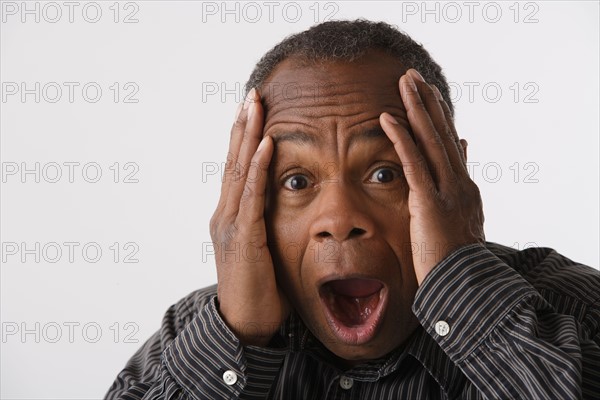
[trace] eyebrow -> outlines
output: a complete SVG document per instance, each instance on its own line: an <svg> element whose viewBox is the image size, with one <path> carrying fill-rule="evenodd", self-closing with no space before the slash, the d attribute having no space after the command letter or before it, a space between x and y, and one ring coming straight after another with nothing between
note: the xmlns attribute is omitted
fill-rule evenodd
<svg viewBox="0 0 600 400"><path fill-rule="evenodd" d="M351 147L356 141L369 141L369 139L387 138L385 131L379 126L363 131L362 131L357 134L351 136L349 140L350 142L349 146Z"/></svg>
<svg viewBox="0 0 600 400"><path fill-rule="evenodd" d="M319 141L318 136L301 131L292 131L290 132L286 132L274 135L273 138L277 144L288 141L300 145L306 145L317 146ZM387 135L381 127L376 127L355 133L349 137L349 149L357 142L369 141L372 139L387 138Z"/></svg>
<svg viewBox="0 0 600 400"><path fill-rule="evenodd" d="M280 134L273 135L273 138L276 144L288 141L297 144L304 145L308 144L312 145L316 145L318 140L314 135L311 135L301 131L293 131L289 132L285 132Z"/></svg>

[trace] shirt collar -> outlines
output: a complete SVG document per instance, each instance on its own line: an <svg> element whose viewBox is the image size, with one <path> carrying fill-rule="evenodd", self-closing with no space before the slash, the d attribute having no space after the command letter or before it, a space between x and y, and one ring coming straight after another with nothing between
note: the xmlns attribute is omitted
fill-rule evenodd
<svg viewBox="0 0 600 400"><path fill-rule="evenodd" d="M342 371L336 364L335 357L307 328L297 313L292 313L283 325L271 344L280 347L286 347L292 352L303 352L324 362L345 375L359 381L374 381L409 367L414 368L416 363L421 364L446 392L451 391L451 387L456 387L457 379L464 377L457 368L430 335L420 326L415 331L409 338L405 345L393 351L385 358L356 366L349 370Z"/></svg>

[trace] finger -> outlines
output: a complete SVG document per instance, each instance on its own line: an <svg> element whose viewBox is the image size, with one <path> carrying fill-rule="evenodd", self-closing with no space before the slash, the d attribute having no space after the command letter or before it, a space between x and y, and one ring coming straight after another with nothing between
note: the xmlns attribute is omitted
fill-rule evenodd
<svg viewBox="0 0 600 400"><path fill-rule="evenodd" d="M448 106L436 85L431 85L438 101L439 106L443 113L443 119L438 117L440 120L440 125L445 124L446 132L450 140L446 142L448 153L455 172L462 171L462 172L466 171L466 163L462 146L458 134L454 125L453 117Z"/></svg>
<svg viewBox="0 0 600 400"><path fill-rule="evenodd" d="M268 178L268 171L274 147L271 136L265 136L261 141L251 161L252 167L245 182L243 194L240 200L239 208L239 212L236 219L236 224L238 227L245 226L250 226L264 220L265 195Z"/></svg>
<svg viewBox="0 0 600 400"><path fill-rule="evenodd" d="M453 133L451 128L452 120L448 120L447 116L442 107L443 100L439 91L434 85L429 85L434 96L435 100L428 109L429 113L434 125L444 144L451 168L454 173L460 171L464 168L458 146L460 145L455 137L456 133Z"/></svg>
<svg viewBox="0 0 600 400"><path fill-rule="evenodd" d="M239 104L231 131L229 145L225 167L223 173L219 203L217 207L217 212L224 207L227 202L228 194L231 181L234 181L236 177L236 170L240 170L236 167L240 148L247 119L247 110L249 106L248 96L243 102Z"/></svg>
<svg viewBox="0 0 600 400"><path fill-rule="evenodd" d="M401 162L405 177L408 183L410 190L416 193L427 194L435 192L436 188L428 168L427 161L416 145L409 133L399 124L394 117L385 112L380 115L380 123L385 133L392 142Z"/></svg>
<svg viewBox="0 0 600 400"><path fill-rule="evenodd" d="M239 208L240 199L245 186L247 176L251 166L251 161L262 138L263 122L263 110L260 104L258 94L254 88L249 98L249 104L247 112L247 120L240 147L236 165L238 169L236 178L231 180L225 210L225 214L233 214L238 212Z"/></svg>
<svg viewBox="0 0 600 400"><path fill-rule="evenodd" d="M464 139L460 139L461 150L461 154L464 160L466 166L468 158L468 154L467 150L468 146L468 142ZM467 171L468 173L468 168Z"/></svg>
<svg viewBox="0 0 600 400"><path fill-rule="evenodd" d="M400 90L403 101L407 111L407 115L410 125L415 136L415 140L423 155L426 160L434 182L439 185L444 174L441 172L451 171L450 163L443 140L437 131L431 119L425 103L426 100L430 109L433 107L433 103L438 103L430 87L423 82L419 82L424 96L422 97L413 78L410 74L406 74L400 78Z"/></svg>

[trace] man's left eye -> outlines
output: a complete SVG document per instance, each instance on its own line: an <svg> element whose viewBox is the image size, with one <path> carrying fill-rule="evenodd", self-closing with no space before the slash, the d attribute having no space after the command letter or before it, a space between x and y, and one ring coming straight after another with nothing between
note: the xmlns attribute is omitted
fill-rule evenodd
<svg viewBox="0 0 600 400"><path fill-rule="evenodd" d="M380 183L386 183L390 182L399 177L400 174L395 170L387 167L382 167L384 168L379 168L375 170L369 178L369 182Z"/></svg>

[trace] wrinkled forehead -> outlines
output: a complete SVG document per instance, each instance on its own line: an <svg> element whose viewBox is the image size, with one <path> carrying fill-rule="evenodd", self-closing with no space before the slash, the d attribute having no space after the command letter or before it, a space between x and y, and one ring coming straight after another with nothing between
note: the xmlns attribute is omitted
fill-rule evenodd
<svg viewBox="0 0 600 400"><path fill-rule="evenodd" d="M398 80L406 70L397 59L378 51L371 51L355 61L327 61L309 62L295 57L291 57L281 62L264 82L259 89L265 110L265 132L270 125L282 119L289 121L297 117L321 117L333 114L341 115L362 113L366 108L378 110L394 107L403 108L398 87Z"/></svg>

